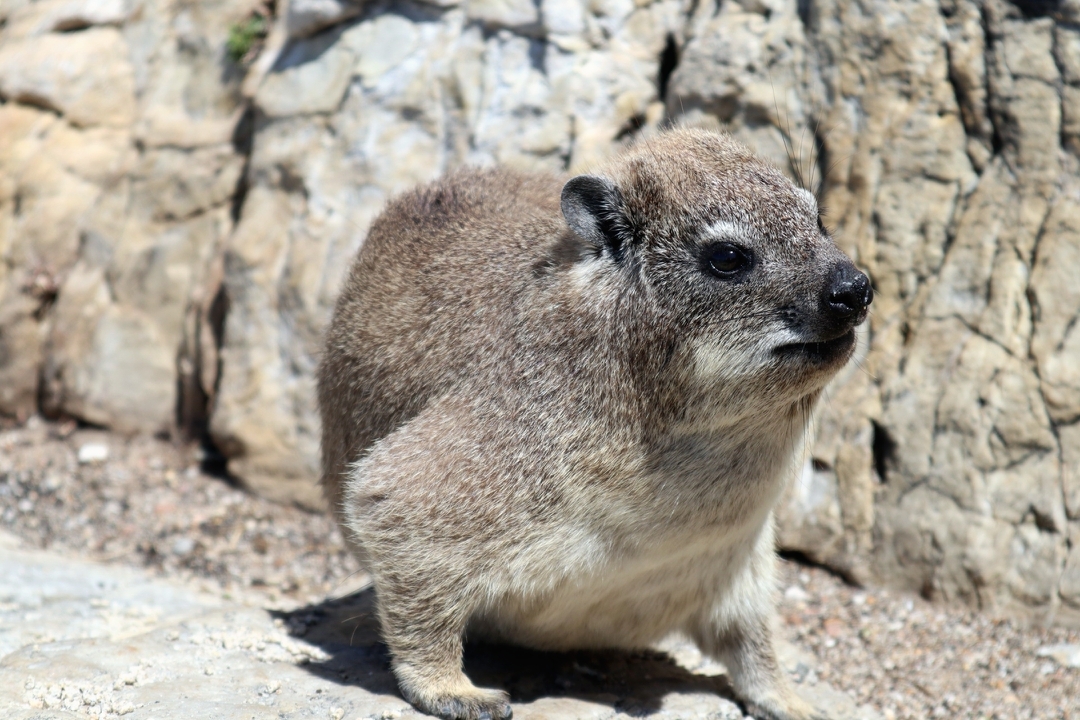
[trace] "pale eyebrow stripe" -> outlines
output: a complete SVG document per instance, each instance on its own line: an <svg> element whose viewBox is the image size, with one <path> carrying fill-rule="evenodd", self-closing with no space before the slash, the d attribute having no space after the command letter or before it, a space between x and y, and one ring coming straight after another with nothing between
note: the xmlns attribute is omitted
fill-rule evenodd
<svg viewBox="0 0 1080 720"><path fill-rule="evenodd" d="M751 234L746 226L729 221L721 220L710 224L705 229L703 235L717 239L736 240L741 240L745 242L751 242Z"/></svg>

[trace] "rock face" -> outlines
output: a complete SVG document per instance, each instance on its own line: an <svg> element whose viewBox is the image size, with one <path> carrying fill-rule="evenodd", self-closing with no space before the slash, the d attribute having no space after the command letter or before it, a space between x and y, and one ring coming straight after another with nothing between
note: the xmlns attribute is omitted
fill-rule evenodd
<svg viewBox="0 0 1080 720"><path fill-rule="evenodd" d="M202 3L181 7L166 3L81 0L48 0L41 2L8 2L0 10L0 136L0 368L0 412L21 417L40 408L129 432L169 432L192 405L200 406L213 385L213 372L201 374L199 344L208 345L201 319L212 302L214 263L233 224L230 213L245 160L235 149L233 136L242 111L238 68L222 64L228 25L246 16L251 2Z"/></svg>
<svg viewBox="0 0 1080 720"><path fill-rule="evenodd" d="M424 2L293 0L283 9L260 57L245 71L224 54L228 29L263 6L238 0L182 6L149 0L6 2L0 17L0 413L65 413L127 432L208 432L239 479L266 496L317 506L318 425L312 384L320 337L350 258L388 196L466 162L579 171L670 119L709 124L731 131L817 192L838 241L869 274L878 295L859 359L830 389L803 467L780 513L782 544L861 580L888 583L1042 621L1080 623L1080 288L1072 276L1080 261L1080 4L994 0L886 0L867 6L854 0L685 2L681 0L481 0Z"/></svg>
<svg viewBox="0 0 1080 720"><path fill-rule="evenodd" d="M1067 567L1075 567L1077 514L1074 471L1067 460L1080 410L1075 369L1079 349L1071 328L1080 310L1072 283L1051 276L1074 262L1079 249L1076 148L1061 125L1069 102L1068 58L1078 36L1053 18L1027 16L1011 4L886 3L872 16L862 16L851 8L817 9L806 27L814 30L815 62L836 58L808 75L821 85L803 91L819 114L818 164L825 166L820 192L839 241L869 270L877 292L867 355L825 405L813 462L827 478L810 478L812 484L835 486L832 528L805 542L796 522L788 522L787 542L862 579L879 579L1000 611L1014 610L1075 623L1079 607ZM877 48L869 64L850 48Z"/></svg>

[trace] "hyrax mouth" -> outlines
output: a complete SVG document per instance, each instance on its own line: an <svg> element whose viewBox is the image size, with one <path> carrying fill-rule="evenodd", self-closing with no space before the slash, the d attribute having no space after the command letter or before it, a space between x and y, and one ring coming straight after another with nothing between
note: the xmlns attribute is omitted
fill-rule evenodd
<svg viewBox="0 0 1080 720"><path fill-rule="evenodd" d="M828 365L848 357L854 348L856 338L854 329L850 329L840 336L822 341L786 344L774 349L775 353L785 359L800 360L816 365Z"/></svg>

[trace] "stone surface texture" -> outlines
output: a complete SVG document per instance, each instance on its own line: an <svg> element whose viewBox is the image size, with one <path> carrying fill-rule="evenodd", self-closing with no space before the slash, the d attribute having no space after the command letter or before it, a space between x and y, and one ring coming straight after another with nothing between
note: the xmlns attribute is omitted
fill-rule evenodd
<svg viewBox="0 0 1080 720"><path fill-rule="evenodd" d="M222 246L232 229L231 211L246 161L234 139L245 105L238 89L243 73L225 60L224 44L230 25L246 16L251 2L158 3L133 0L73 0L33 2L11 1L0 5L0 302L0 412L22 417L36 410L70 415L127 432L166 433L203 412L217 372L201 365L215 344L202 321L212 303Z"/></svg>
<svg viewBox="0 0 1080 720"><path fill-rule="evenodd" d="M245 485L269 497L315 507L319 431L312 390L320 336L350 258L387 197L465 163L580 171L672 119L726 128L816 191L838 242L871 275L877 296L858 359L831 388L781 514L781 544L864 582L882 582L1042 622L1080 623L1080 251L1080 3L989 0L729 0L711 4L682 0L474 0L426 2L299 0L283 3L261 56L245 67L227 59L228 28L264 6L256 0L168 3L157 0L8 0L0 11L0 413L67 415L126 432L207 434Z"/></svg>
<svg viewBox="0 0 1080 720"><path fill-rule="evenodd" d="M147 572L18 548L12 536L0 535L0 714L13 720L94 718L98 720L209 717L229 720L421 717L397 693L386 650L379 640L370 591L315 605L274 611L153 577ZM687 641L672 637L660 652L551 654L496 647L469 648L465 667L478 683L507 688L515 698L514 717L529 720L564 718L626 719L646 713L658 720L697 718L739 720L745 716L731 699L722 667L708 661ZM880 718L824 683L804 683L800 692L842 720ZM787 645L781 656L785 668L811 667L814 660Z"/></svg>

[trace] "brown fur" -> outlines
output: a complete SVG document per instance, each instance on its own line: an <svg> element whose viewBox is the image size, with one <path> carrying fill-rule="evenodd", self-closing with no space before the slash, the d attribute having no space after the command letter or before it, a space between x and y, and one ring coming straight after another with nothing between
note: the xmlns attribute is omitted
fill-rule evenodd
<svg viewBox="0 0 1080 720"><path fill-rule="evenodd" d="M841 318L825 302L836 267L853 267L821 229L814 199L725 135L680 129L639 144L588 178L573 180L559 197L567 178L492 170L464 170L397 198L375 222L344 286L329 331L319 378L325 488L350 540L374 578L383 630L404 695L422 711L454 718L508 717L506 694L475 688L461 670L463 632L540 648L646 647L672 631L684 631L730 668L734 688L759 717L810 718L814 712L792 692L773 655L771 631L774 554L771 512L787 478L817 395L852 352L854 327L865 315L865 304ZM753 266L737 278L718 278L705 263L716 243L731 241L753 253ZM825 357L791 344L834 340Z"/></svg>

